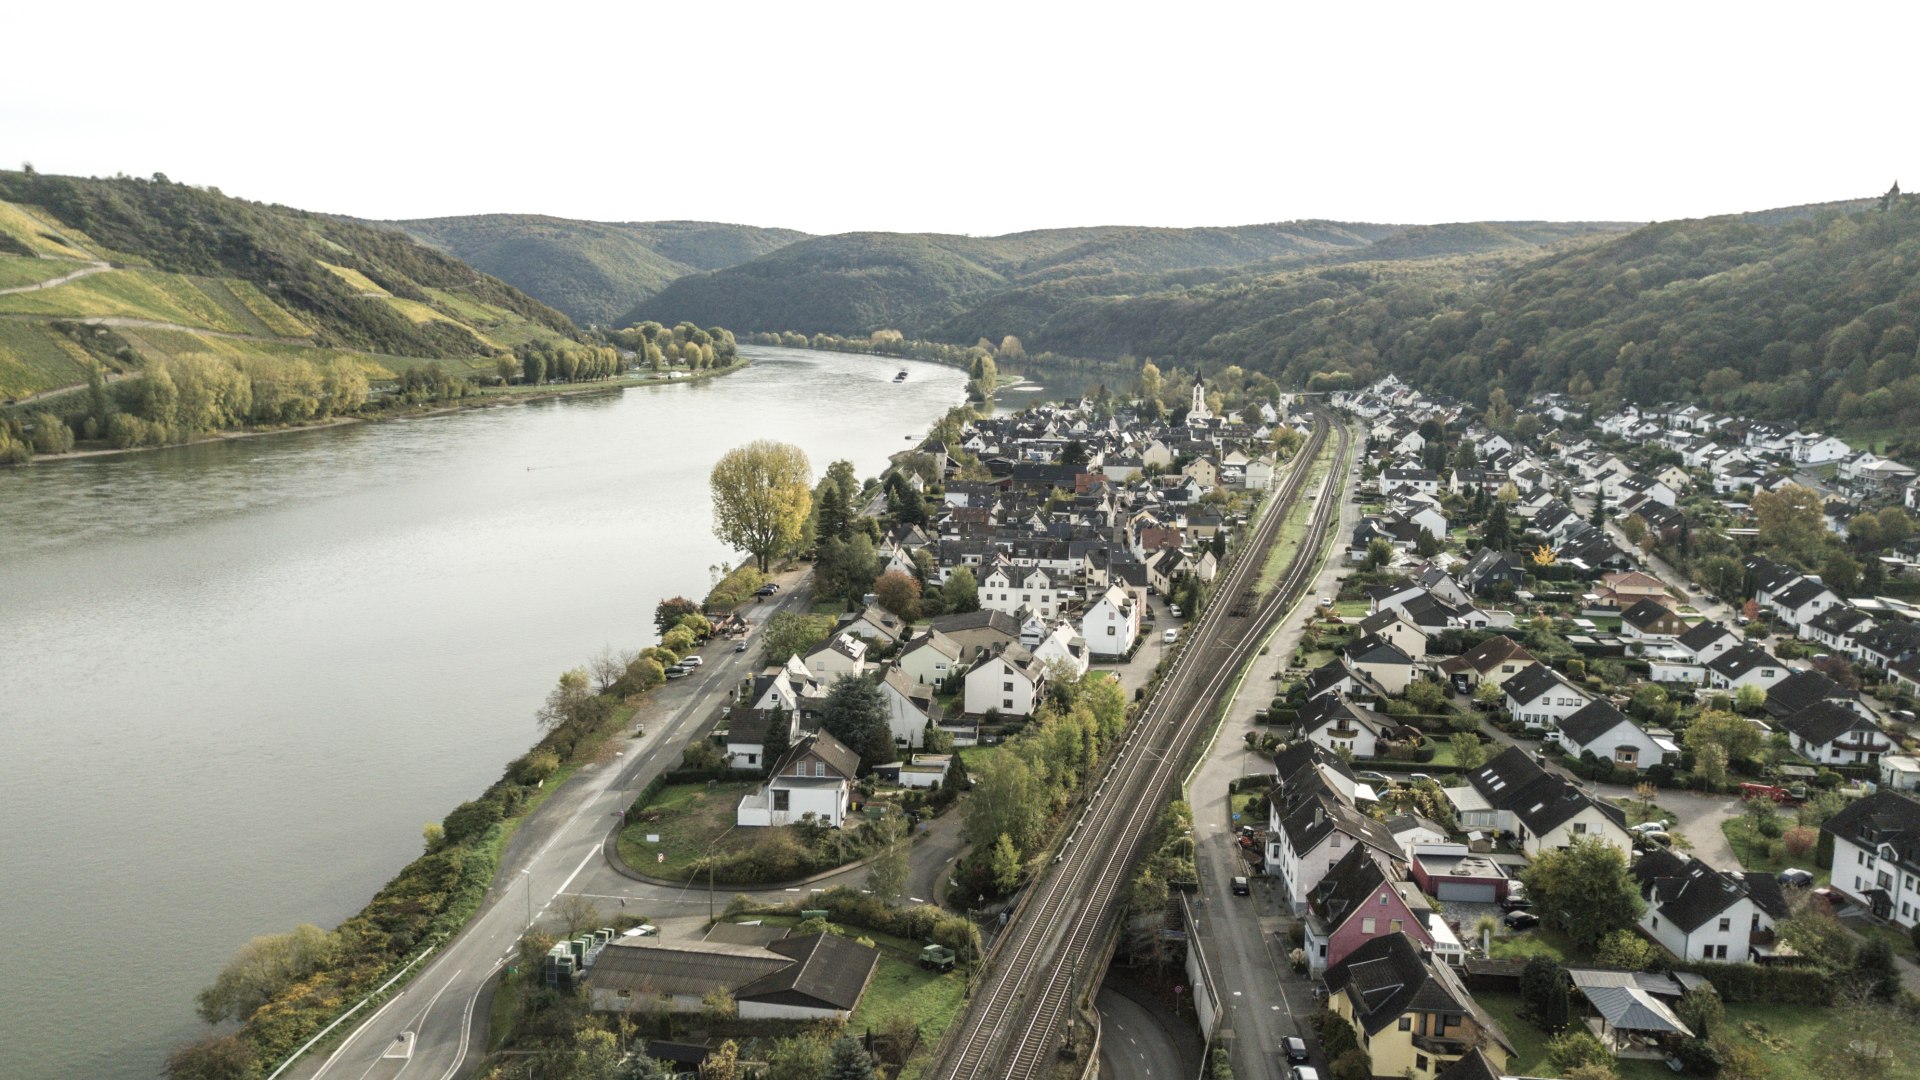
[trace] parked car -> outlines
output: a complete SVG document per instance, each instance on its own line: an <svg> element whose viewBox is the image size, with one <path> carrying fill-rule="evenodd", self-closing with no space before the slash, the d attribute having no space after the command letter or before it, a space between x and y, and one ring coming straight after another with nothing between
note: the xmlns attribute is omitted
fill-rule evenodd
<svg viewBox="0 0 1920 1080"><path fill-rule="evenodd" d="M1505 916L1504 923L1511 930L1526 930L1538 926L1540 921L1539 917L1527 911L1514 911Z"/></svg>
<svg viewBox="0 0 1920 1080"><path fill-rule="evenodd" d="M1299 1037L1288 1037L1282 1040L1282 1049L1288 1062L1292 1064L1303 1064L1310 1060L1309 1052L1305 1040Z"/></svg>
<svg viewBox="0 0 1920 1080"><path fill-rule="evenodd" d="M740 653L747 651L748 645L745 640L736 641L733 652Z"/></svg>
<svg viewBox="0 0 1920 1080"><path fill-rule="evenodd" d="M1241 896L1250 895L1250 883L1247 876L1236 876L1231 879L1231 890L1234 895Z"/></svg>
<svg viewBox="0 0 1920 1080"><path fill-rule="evenodd" d="M1431 775L1423 773L1418 772L1409 774L1409 783L1437 783Z"/></svg>
<svg viewBox="0 0 1920 1080"><path fill-rule="evenodd" d="M1779 872L1776 877L1777 883L1783 886L1808 887L1813 884L1815 877L1811 872L1797 868L1789 868Z"/></svg>
<svg viewBox="0 0 1920 1080"><path fill-rule="evenodd" d="M1371 786L1376 785L1386 787L1394 787L1394 781L1384 774L1374 771L1365 771L1354 774L1356 779L1367 783Z"/></svg>
<svg viewBox="0 0 1920 1080"><path fill-rule="evenodd" d="M779 586L774 583L767 583L756 590L755 595L763 597L767 596L771 596L778 592Z"/></svg>
<svg viewBox="0 0 1920 1080"><path fill-rule="evenodd" d="M664 673L666 678L673 679L684 677L690 673L690 669L679 664L675 664L667 668Z"/></svg>
<svg viewBox="0 0 1920 1080"><path fill-rule="evenodd" d="M1174 643L1178 640L1179 632L1178 628L1170 628L1164 632L1162 639L1163 643L1170 644Z"/></svg>
<svg viewBox="0 0 1920 1080"><path fill-rule="evenodd" d="M1291 1069L1290 1076L1291 1080L1320 1080L1320 1075L1314 1067L1306 1065L1296 1065Z"/></svg>
<svg viewBox="0 0 1920 1080"><path fill-rule="evenodd" d="M1650 848L1654 846L1671 847L1673 842L1671 834L1662 830L1641 832L1636 839L1636 845L1645 848Z"/></svg>
<svg viewBox="0 0 1920 1080"><path fill-rule="evenodd" d="M1636 835L1643 835L1654 832L1665 832L1669 823L1665 821L1649 821L1630 827L1628 831Z"/></svg>
<svg viewBox="0 0 1920 1080"><path fill-rule="evenodd" d="M1531 907L1531 901L1522 894L1514 893L1507 896L1499 902L1502 909L1509 912L1524 911Z"/></svg>
<svg viewBox="0 0 1920 1080"><path fill-rule="evenodd" d="M1183 617L1183 612L1179 606L1170 604L1168 607L1169 613L1172 617L1177 618Z"/></svg>
<svg viewBox="0 0 1920 1080"><path fill-rule="evenodd" d="M1328 597L1323 596L1318 599L1319 606L1324 609L1330 609L1333 605L1333 601Z"/></svg>
<svg viewBox="0 0 1920 1080"><path fill-rule="evenodd" d="M682 658L679 662L680 666L687 668L697 668L703 666L704 661L702 656L694 654Z"/></svg>

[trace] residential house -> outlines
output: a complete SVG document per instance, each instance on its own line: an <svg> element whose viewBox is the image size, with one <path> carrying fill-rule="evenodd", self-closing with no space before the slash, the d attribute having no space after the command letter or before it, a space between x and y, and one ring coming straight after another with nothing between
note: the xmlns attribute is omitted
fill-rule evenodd
<svg viewBox="0 0 1920 1080"><path fill-rule="evenodd" d="M1751 959L1753 934L1772 929L1772 919L1752 901L1744 879L1719 872L1694 857L1684 860L1665 848L1655 848L1643 854L1631 869L1647 904L1639 920L1640 929L1678 959L1745 963Z"/></svg>
<svg viewBox="0 0 1920 1080"><path fill-rule="evenodd" d="M964 709L968 714L979 715L994 713L1007 717L1023 717L1031 715L1039 700L1047 679L1046 665L1022 646L1010 645L996 652L978 656L966 673L964 685Z"/></svg>
<svg viewBox="0 0 1920 1080"><path fill-rule="evenodd" d="M1389 694L1397 695L1404 694L1418 672L1413 659L1395 644L1383 637L1366 636L1347 646L1343 653L1349 665L1366 676Z"/></svg>
<svg viewBox="0 0 1920 1080"><path fill-rule="evenodd" d="M1527 667L1539 663L1524 648L1510 638L1495 634L1464 654L1442 661L1438 670L1455 684L1456 689L1469 694L1484 680L1498 686Z"/></svg>
<svg viewBox="0 0 1920 1080"><path fill-rule="evenodd" d="M1390 719L1332 693L1313 698L1300 710L1297 729L1303 738L1330 751L1345 751L1357 758L1370 758L1376 756L1394 724Z"/></svg>
<svg viewBox="0 0 1920 1080"><path fill-rule="evenodd" d="M1089 649L1096 658L1115 660L1125 655L1140 636L1142 605L1136 596L1122 586L1112 584L1096 598L1081 617L1080 632Z"/></svg>
<svg viewBox="0 0 1920 1080"><path fill-rule="evenodd" d="M1563 749L1576 758L1588 753L1619 768L1648 769L1660 764L1670 755L1677 759L1680 749L1669 740L1653 737L1606 700L1596 700L1560 721L1556 737Z"/></svg>
<svg viewBox="0 0 1920 1080"><path fill-rule="evenodd" d="M1819 764L1876 765L1881 755L1892 752L1895 747L1893 740L1872 721L1851 709L1823 699L1780 720L1779 725L1788 735L1793 749L1804 757Z"/></svg>
<svg viewBox="0 0 1920 1080"><path fill-rule="evenodd" d="M839 633L849 634L869 643L884 646L890 646L902 639L911 628L898 616L874 604L870 604L836 628Z"/></svg>
<svg viewBox="0 0 1920 1080"><path fill-rule="evenodd" d="M1543 770L1524 749L1512 746L1468 775L1468 785L1444 788L1463 829L1492 829L1514 835L1528 857L1568 845L1576 837L1595 837L1627 853L1632 850L1623 812L1612 804L1592 799L1566 779Z"/></svg>
<svg viewBox="0 0 1920 1080"><path fill-rule="evenodd" d="M831 827L840 827L851 807L851 787L859 766L859 755L828 733L823 731L804 735L774 767L766 781L743 797L737 809L736 824L742 827L764 827L796 824L811 815L813 820Z"/></svg>
<svg viewBox="0 0 1920 1080"><path fill-rule="evenodd" d="M892 665L916 685L938 687L961 669L963 648L950 636L938 630L931 630L910 640Z"/></svg>
<svg viewBox="0 0 1920 1080"><path fill-rule="evenodd" d="M1736 691L1742 687L1752 685L1764 690L1791 674L1791 669L1759 647L1750 645L1743 645L1727 651L1708 663L1708 685L1715 689Z"/></svg>
<svg viewBox="0 0 1920 1080"><path fill-rule="evenodd" d="M1639 642L1667 642L1675 639L1686 631L1687 625L1679 616L1656 599L1643 598L1621 613L1620 632L1623 637Z"/></svg>
<svg viewBox="0 0 1920 1080"><path fill-rule="evenodd" d="M954 614L934 618L929 621L929 630L943 634L961 648L960 659L963 663L970 663L983 651L993 651L1019 642L1019 622L1009 613L983 608L975 612Z"/></svg>
<svg viewBox="0 0 1920 1080"><path fill-rule="evenodd" d="M1460 583L1468 592L1477 597L1508 596L1525 586L1526 575L1521 559L1508 553L1485 548L1476 553L1459 576Z"/></svg>
<svg viewBox="0 0 1920 1080"><path fill-rule="evenodd" d="M1444 1073L1449 1080L1485 1080L1485 1074L1504 1078L1514 1052L1512 1040L1467 991L1457 975L1445 964L1423 954L1413 936L1392 934L1370 939L1325 973L1329 1010L1352 1026L1357 1040L1368 1055L1375 1076L1433 1080Z"/></svg>
<svg viewBox="0 0 1920 1080"><path fill-rule="evenodd" d="M1304 948L1308 956L1310 973L1316 974L1340 962L1366 942L1380 937L1404 935L1429 948L1433 942L1426 920L1431 907L1415 882L1401 878L1401 864L1395 855L1364 846L1351 848L1309 893Z"/></svg>
<svg viewBox="0 0 1920 1080"><path fill-rule="evenodd" d="M882 696L886 702L889 728L896 745L910 748L925 746L925 732L930 725L937 725L941 719L935 686L918 683L897 667L887 669L879 684Z"/></svg>
<svg viewBox="0 0 1920 1080"><path fill-rule="evenodd" d="M866 667L867 644L851 634L837 633L811 650L802 659L807 671L822 685L829 686L843 677L863 675Z"/></svg>
<svg viewBox="0 0 1920 1080"><path fill-rule="evenodd" d="M1565 718L1585 707L1594 700L1593 696L1543 664L1533 664L1507 679L1501 686L1506 694L1506 707L1511 717L1536 730L1552 730Z"/></svg>
<svg viewBox="0 0 1920 1080"><path fill-rule="evenodd" d="M1874 915L1908 930L1920 922L1920 802L1907 793L1880 791L1851 802L1821 827L1833 840L1832 887L1871 910Z"/></svg>
<svg viewBox="0 0 1920 1080"><path fill-rule="evenodd" d="M737 706L728 712L725 740L725 750L730 768L742 770L763 768L772 763L765 761L766 746L775 727L785 727L784 745L790 746L797 731L798 712L781 709L758 709L747 706Z"/></svg>
<svg viewBox="0 0 1920 1080"><path fill-rule="evenodd" d="M1602 601L1626 608L1643 599L1666 600L1667 594L1664 583L1654 576L1641 571L1629 571L1608 573L1601 577L1596 592Z"/></svg>
<svg viewBox="0 0 1920 1080"><path fill-rule="evenodd" d="M1416 624L1399 608L1389 608L1367 616L1358 624L1362 636L1377 637L1390 643L1414 660L1425 660L1428 635L1426 631Z"/></svg>

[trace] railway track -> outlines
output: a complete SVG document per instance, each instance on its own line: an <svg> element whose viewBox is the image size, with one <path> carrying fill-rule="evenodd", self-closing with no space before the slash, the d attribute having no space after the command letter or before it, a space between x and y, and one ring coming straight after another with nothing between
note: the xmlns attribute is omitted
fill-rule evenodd
<svg viewBox="0 0 1920 1080"><path fill-rule="evenodd" d="M1322 417L1250 540L1229 560L1214 601L1188 628L1175 660L1104 773L1049 871L1033 884L988 960L993 965L930 1075L946 1080L1043 1077L1071 1015L1074 996L1116 913L1121 889L1152 831L1157 809L1175 792L1189 753L1206 733L1220 699L1275 619L1291 608L1312 580L1318 553L1337 514L1339 481L1351 433L1339 425L1338 446L1304 539L1281 581L1264 596L1255 591L1265 556L1304 489L1332 426Z"/></svg>

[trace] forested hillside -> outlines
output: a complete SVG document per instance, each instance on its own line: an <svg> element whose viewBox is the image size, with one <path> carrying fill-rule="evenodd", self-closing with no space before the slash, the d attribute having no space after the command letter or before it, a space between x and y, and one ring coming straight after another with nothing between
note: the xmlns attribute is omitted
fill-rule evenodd
<svg viewBox="0 0 1920 1080"><path fill-rule="evenodd" d="M684 278L636 307L628 318L705 320L708 313L726 312L735 328L860 334L887 327L921 335L966 321L966 313L1013 290L1024 294L1006 310L1049 310L1063 299L1136 290L1161 274L1203 267L1228 267L1360 250L1401 230L1398 226L1307 221L1226 228L1167 229L1125 226L1037 231L997 237L888 233L849 233L804 240L727 270ZM999 333L1020 331L1007 325Z"/></svg>
<svg viewBox="0 0 1920 1080"><path fill-rule="evenodd" d="M636 304L686 275L734 266L807 237L798 231L704 222L592 222L533 215L498 214L384 222L536 297L584 324L613 325Z"/></svg>

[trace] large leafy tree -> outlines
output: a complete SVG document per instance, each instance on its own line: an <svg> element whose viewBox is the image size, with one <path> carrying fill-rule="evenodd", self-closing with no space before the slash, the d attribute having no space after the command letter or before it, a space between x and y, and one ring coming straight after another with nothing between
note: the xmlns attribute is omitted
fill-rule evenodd
<svg viewBox="0 0 1920 1080"><path fill-rule="evenodd" d="M722 541L753 555L761 572L765 572L773 558L791 549L801 536L812 506L811 471L806 455L796 446L767 440L757 440L727 452L713 468L710 478L716 536Z"/></svg>
<svg viewBox="0 0 1920 1080"><path fill-rule="evenodd" d="M895 760L895 748L888 723L886 701L877 683L865 677L847 676L838 680L829 692L822 711L822 725L825 730L860 755L863 769Z"/></svg>
<svg viewBox="0 0 1920 1080"><path fill-rule="evenodd" d="M1610 933L1633 927L1644 905L1628 869L1626 858L1619 849L1596 837L1576 837L1568 847L1544 853L1520 872L1529 896L1534 899L1534 910L1548 924L1562 928L1581 945L1591 949Z"/></svg>

